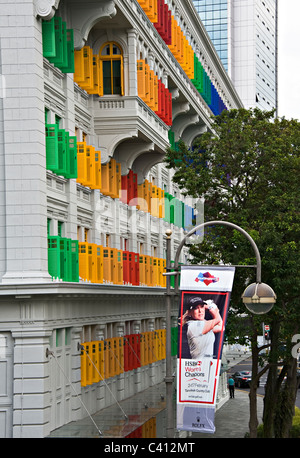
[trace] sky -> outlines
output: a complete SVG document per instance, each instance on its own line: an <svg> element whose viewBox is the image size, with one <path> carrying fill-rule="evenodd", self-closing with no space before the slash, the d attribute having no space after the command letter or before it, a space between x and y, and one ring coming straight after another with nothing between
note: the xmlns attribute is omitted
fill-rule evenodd
<svg viewBox="0 0 300 458"><path fill-rule="evenodd" d="M298 119L300 122L300 0L278 0L278 111L279 117L284 117L287 119Z"/></svg>

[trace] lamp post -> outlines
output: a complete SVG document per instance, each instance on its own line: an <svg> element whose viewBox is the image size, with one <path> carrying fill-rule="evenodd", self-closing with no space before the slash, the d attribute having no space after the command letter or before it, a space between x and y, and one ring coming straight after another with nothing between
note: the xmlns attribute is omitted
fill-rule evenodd
<svg viewBox="0 0 300 458"><path fill-rule="evenodd" d="M171 371L171 296L178 294L179 257L182 249L187 239L197 231L203 229L207 226L222 225L235 229L242 233L250 243L254 251L256 258L256 265L252 266L244 266L238 265L234 267L256 267L256 283L253 283L247 287L242 295L243 302L248 310L254 314L261 314L268 313L272 308L276 300L276 296L271 287L266 284L261 282L261 258L257 246L251 236L244 230L240 227L230 222L217 220L203 223L193 228L182 240L177 249L174 261L174 272L170 272L170 253L171 249L170 240L172 232L166 230L167 240L167 261L166 265L167 269L166 276L166 336L167 340L166 345L166 398L167 420L167 437L174 437L173 393L173 377ZM175 291L171 293L170 282L170 276L175 275Z"/></svg>
<svg viewBox="0 0 300 458"><path fill-rule="evenodd" d="M166 416L167 414L166 423L166 436L170 438L174 437L174 430L173 423L174 425L173 410L173 380L172 369L171 346L171 306L172 296L170 282L170 276L166 276L166 375L165 379L166 387ZM167 272L170 272L171 264L171 239L172 231L167 229L166 234L166 264Z"/></svg>

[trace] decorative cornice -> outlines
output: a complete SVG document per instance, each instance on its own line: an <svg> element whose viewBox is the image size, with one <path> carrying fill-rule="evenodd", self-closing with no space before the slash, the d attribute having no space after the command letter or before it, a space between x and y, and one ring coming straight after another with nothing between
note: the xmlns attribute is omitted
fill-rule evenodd
<svg viewBox="0 0 300 458"><path fill-rule="evenodd" d="M46 20L51 20L54 15L59 5L60 1L61 0L35 0L35 13L36 17L39 17Z"/></svg>

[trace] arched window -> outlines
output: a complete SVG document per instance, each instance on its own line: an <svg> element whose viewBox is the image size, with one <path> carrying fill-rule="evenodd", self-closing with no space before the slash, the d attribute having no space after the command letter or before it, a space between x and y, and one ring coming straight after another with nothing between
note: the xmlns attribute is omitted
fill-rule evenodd
<svg viewBox="0 0 300 458"><path fill-rule="evenodd" d="M123 57L121 48L115 43L111 42L105 44L101 47L99 56L100 60L100 66L102 78L103 88L103 95L124 95L123 72Z"/></svg>

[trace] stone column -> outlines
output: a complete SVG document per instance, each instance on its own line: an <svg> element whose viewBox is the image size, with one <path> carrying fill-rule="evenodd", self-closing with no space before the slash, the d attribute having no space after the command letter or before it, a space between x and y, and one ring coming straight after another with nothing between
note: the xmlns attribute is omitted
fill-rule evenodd
<svg viewBox="0 0 300 458"><path fill-rule="evenodd" d="M80 400L78 396L81 396L81 351L78 344L81 344L81 338L82 326L77 326L72 328L71 343L71 380L74 390L72 388L71 415L72 421L75 421L81 419L81 412L82 406Z"/></svg>
<svg viewBox="0 0 300 458"><path fill-rule="evenodd" d="M153 386L156 384L156 364L155 362L149 365L149 380L148 387ZM155 329L155 323L154 319L150 319L149 321L148 319L148 331L149 331L153 332ZM155 353L154 355L151 348L150 351L151 356L155 357Z"/></svg>
<svg viewBox="0 0 300 458"><path fill-rule="evenodd" d="M5 96L2 100L2 133L3 141L0 145L0 155L2 164L0 181L4 182L5 198L4 196L1 218L4 222L1 236L2 240L0 258L6 260L6 271L2 278L2 283L46 282L52 280L48 273L47 248L47 211L46 188L46 169L43 60L41 20L34 18L34 0L14 2L7 1L1 2L1 8L4 12L1 31L1 66L2 76L5 81Z"/></svg>
<svg viewBox="0 0 300 458"><path fill-rule="evenodd" d="M129 83L128 87L129 93L128 95L132 96L136 96L138 95L137 84L137 59L136 52L137 46L136 41L136 30L132 29L128 31L128 47L129 51L128 56L128 67Z"/></svg>
<svg viewBox="0 0 300 458"><path fill-rule="evenodd" d="M119 364L120 362L120 366L118 368L121 372L117 377L117 400L121 400L125 399L126 395L125 390L125 381L124 370L123 361L120 361L116 363ZM116 337L123 337L124 335L125 323L123 322L119 322L121 323L116 323L115 328L115 333Z"/></svg>
<svg viewBox="0 0 300 458"><path fill-rule="evenodd" d="M50 396L49 361L46 355L46 349L49 348L49 338L52 332L39 328L31 328L20 328L13 331L11 336L15 339L14 352L14 391L13 435L14 438L42 438L48 435L51 429L50 420L51 415Z"/></svg>
<svg viewBox="0 0 300 458"><path fill-rule="evenodd" d="M103 376L104 378L104 374L100 374L100 382L98 383L97 392L97 401L96 399L97 405L97 410L100 410L106 406L105 394L106 388L105 382ZM95 340L98 341L103 341L105 338L105 326L104 324L102 325L98 325L96 329Z"/></svg>
<svg viewBox="0 0 300 458"><path fill-rule="evenodd" d="M141 391L142 391L143 387L142 386L142 371L141 367L136 367L138 368L134 369L134 378L135 388L134 392L137 393ZM133 326L133 334L140 334L141 326L141 321L134 321ZM136 358L140 357L137 355L135 355Z"/></svg>

